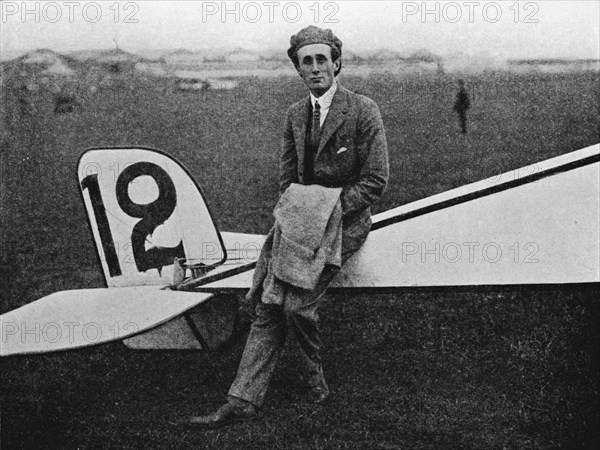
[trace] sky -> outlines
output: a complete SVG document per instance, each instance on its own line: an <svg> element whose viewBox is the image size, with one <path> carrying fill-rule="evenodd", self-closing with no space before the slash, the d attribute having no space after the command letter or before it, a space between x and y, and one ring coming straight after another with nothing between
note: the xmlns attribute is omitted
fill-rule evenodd
<svg viewBox="0 0 600 450"><path fill-rule="evenodd" d="M600 1L594 1L392 1L313 1L303 2L281 1L232 2L178 1L14 1L0 0L0 57L6 59L36 48L48 48L61 52L89 49L115 48L115 41L121 48L132 52L156 49L246 48L251 50L287 48L290 36L305 26L314 25L331 29L342 40L344 48L359 52L383 47L403 51L425 48L441 56L462 53L473 55L483 54L501 58L600 58Z"/></svg>

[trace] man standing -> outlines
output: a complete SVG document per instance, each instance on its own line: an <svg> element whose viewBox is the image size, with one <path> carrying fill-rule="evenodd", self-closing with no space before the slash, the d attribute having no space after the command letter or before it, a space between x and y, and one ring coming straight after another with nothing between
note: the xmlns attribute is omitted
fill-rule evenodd
<svg viewBox="0 0 600 450"><path fill-rule="evenodd" d="M342 215L341 259L343 263L362 246L371 227L371 205L381 197L388 180L388 153L384 127L377 105L369 98L349 91L339 85L335 79L342 67L342 43L330 30L310 26L291 37L288 55L310 92L309 97L292 105L287 113L280 162L280 191L282 195L292 183L307 185L314 184L330 188L341 188L340 196ZM190 423L204 427L214 427L253 417L262 406L268 385L284 345L287 332L292 331L298 340L309 388L306 400L321 404L330 394L323 372L320 355L321 340L318 325L318 310L320 299L336 273L325 268L315 288L309 291L286 283L282 304L269 304L264 298L256 305L256 317L252 325L236 377L229 390L228 401L213 414L191 418Z"/></svg>
<svg viewBox="0 0 600 450"><path fill-rule="evenodd" d="M467 111L470 107L470 102L468 93L465 88L463 79L459 79L459 91L457 94L454 106L454 109L458 112L461 128L462 133L465 134L467 133L467 116L466 118Z"/></svg>

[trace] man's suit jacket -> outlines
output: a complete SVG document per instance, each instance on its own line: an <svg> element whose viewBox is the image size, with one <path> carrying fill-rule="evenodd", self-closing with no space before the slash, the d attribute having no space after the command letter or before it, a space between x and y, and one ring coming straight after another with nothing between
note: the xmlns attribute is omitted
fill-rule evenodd
<svg viewBox="0 0 600 450"><path fill-rule="evenodd" d="M328 187L339 187L343 188L341 196L343 220L342 253L344 261L362 245L367 236L371 226L371 213L370 206L380 198L387 184L389 169L387 143L381 115L375 102L364 96L349 91L338 84L326 119L322 127L318 150L315 158L313 182ZM303 176L305 147L307 125L311 110L310 97L291 105L287 112L280 162L280 193L284 192L291 183L305 184Z"/></svg>

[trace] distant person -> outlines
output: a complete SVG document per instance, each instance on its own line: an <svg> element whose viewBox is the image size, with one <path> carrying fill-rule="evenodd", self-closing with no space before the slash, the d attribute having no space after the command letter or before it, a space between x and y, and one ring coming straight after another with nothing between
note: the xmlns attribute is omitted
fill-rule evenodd
<svg viewBox="0 0 600 450"><path fill-rule="evenodd" d="M454 104L454 109L458 112L459 116L460 124L462 133L465 134L467 133L467 111L470 107L470 101L469 96L462 79L458 79L459 87L459 92L457 93L456 100Z"/></svg>
<svg viewBox="0 0 600 450"><path fill-rule="evenodd" d="M76 100L75 95L69 93L61 92L55 95L55 103L54 114L67 113L72 112L77 104L78 104Z"/></svg>
<svg viewBox="0 0 600 450"><path fill-rule="evenodd" d="M29 88L24 82L18 91L18 101L19 115L22 117L27 117L31 116L31 93Z"/></svg>
<svg viewBox="0 0 600 450"><path fill-rule="evenodd" d="M280 200L275 210L278 226L287 223L294 234L312 233L316 226L310 219L294 216L295 211L308 204L308 216L323 209L322 197L328 204L334 194L335 208L331 215L323 214L328 224L337 216L335 265L328 265L315 272L313 288L308 288L281 278L281 274L293 277L310 270L313 256L297 259L298 264L289 265L295 259L282 260L268 254L277 250L277 231L269 233L258 262L253 287L247 298L256 300L256 314L235 379L229 390L227 402L212 414L190 418L191 424L202 427L215 427L254 417L262 406L270 381L288 334L294 334L299 344L304 375L307 382L306 402L321 403L329 397L329 390L324 374L320 354L321 342L318 324L318 312L323 294L341 265L362 246L371 228L371 207L383 194L388 178L388 153L385 133L379 109L373 100L347 90L337 83L336 78L342 67L342 43L330 30L309 26L291 37L288 55L309 91L309 95L288 108L280 157ZM319 254L308 241L293 241L283 233L279 246L298 251L298 255L306 253ZM267 275L261 280L256 274L267 271ZM318 249L333 249L333 245L323 245Z"/></svg>

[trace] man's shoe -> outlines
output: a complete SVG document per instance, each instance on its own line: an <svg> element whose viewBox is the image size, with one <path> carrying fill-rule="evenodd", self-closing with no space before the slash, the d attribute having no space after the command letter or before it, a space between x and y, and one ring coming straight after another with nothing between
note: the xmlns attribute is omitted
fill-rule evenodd
<svg viewBox="0 0 600 450"><path fill-rule="evenodd" d="M306 400L311 403L319 404L323 404L329 397L330 393L329 389L321 386L315 386L310 388L306 397Z"/></svg>
<svg viewBox="0 0 600 450"><path fill-rule="evenodd" d="M254 418L258 415L256 407L249 403L245 405L239 405L228 402L222 406L215 412L211 414L203 416L196 416L189 419L189 424L195 426L202 428L215 428L227 425L236 422L247 420Z"/></svg>

